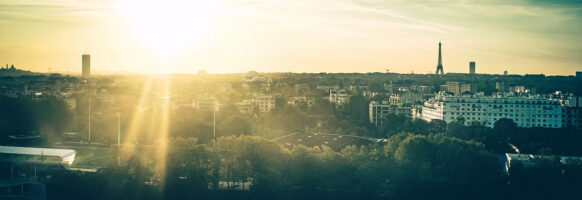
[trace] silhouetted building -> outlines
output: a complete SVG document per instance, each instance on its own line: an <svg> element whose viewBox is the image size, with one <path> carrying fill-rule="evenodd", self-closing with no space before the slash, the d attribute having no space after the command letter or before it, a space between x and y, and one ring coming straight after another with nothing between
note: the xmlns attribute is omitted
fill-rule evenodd
<svg viewBox="0 0 582 200"><path fill-rule="evenodd" d="M582 71L577 71L576 73L576 77L579 79L582 79Z"/></svg>
<svg viewBox="0 0 582 200"><path fill-rule="evenodd" d="M5 69L3 66L0 70L4 71L8 70L12 71L15 71L16 69L13 64L9 67L7 63Z"/></svg>
<svg viewBox="0 0 582 200"><path fill-rule="evenodd" d="M576 96L571 94L571 95L565 98L563 110L563 119L564 127L574 128L578 129L582 129L582 96Z"/></svg>
<svg viewBox="0 0 582 200"><path fill-rule="evenodd" d="M582 129L582 107L577 107L565 106L563 109L563 114L562 119L563 123L563 127L571 128Z"/></svg>
<svg viewBox="0 0 582 200"><path fill-rule="evenodd" d="M436 70L436 72L437 76L440 72L440 74L444 74L443 66L442 65L442 61L441 46L441 42L439 42L439 47L438 62Z"/></svg>
<svg viewBox="0 0 582 200"><path fill-rule="evenodd" d="M90 55L88 54L83 54L82 57L82 76L85 77L90 77Z"/></svg>
<svg viewBox="0 0 582 200"><path fill-rule="evenodd" d="M506 70L505 70L503 75L508 75L508 71Z"/></svg>
<svg viewBox="0 0 582 200"><path fill-rule="evenodd" d="M469 64L470 70L469 68L470 73L469 71L470 74L475 74L476 68L475 70L476 65L475 67L475 61L471 61Z"/></svg>
<svg viewBox="0 0 582 200"><path fill-rule="evenodd" d="M496 88L498 92L505 92L505 82L501 81L502 82L496 82Z"/></svg>
<svg viewBox="0 0 582 200"><path fill-rule="evenodd" d="M544 74L528 74L524 75L524 78L531 80L542 80L546 77L545 76Z"/></svg>

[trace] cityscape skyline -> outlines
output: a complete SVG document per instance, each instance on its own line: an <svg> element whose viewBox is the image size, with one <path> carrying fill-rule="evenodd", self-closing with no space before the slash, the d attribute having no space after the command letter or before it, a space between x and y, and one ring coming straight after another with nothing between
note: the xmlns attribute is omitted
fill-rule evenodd
<svg viewBox="0 0 582 200"><path fill-rule="evenodd" d="M579 199L582 178L582 0L487 0L94 0L0 0L0 194L0 199L134 199L153 200L176 199L287 199L291 200L414 199Z"/></svg>
<svg viewBox="0 0 582 200"><path fill-rule="evenodd" d="M582 4L577 1L544 2L540 1L519 1L515 2L491 1L486 3L458 1L396 2L311 1L307 2L267 1L190 1L172 0L162 4L155 1L111 0L78 1L54 0L44 2L7 0L0 3L0 23L4 28L0 32L0 63L13 63L24 69L40 72L53 71L79 71L78 53L86 51L94 55L93 66L97 71L163 73L194 73L200 69L212 73L233 73L253 70L264 72L375 72L424 73L434 70L435 43L441 39L445 44L443 55L447 62L447 72L467 73L467 63L474 60L480 63L480 73L500 74L506 69L511 74L525 74L570 75L582 68L582 44L578 36L582 34L580 11Z"/></svg>
<svg viewBox="0 0 582 200"><path fill-rule="evenodd" d="M90 54L86 53L82 53L82 57L81 76L86 77L90 77L92 71L90 67ZM442 74L446 74L443 69L442 60L441 43L439 40L438 60L437 64L436 75ZM469 61L469 72L450 72L453 74L461 74L465 73L470 74L477 74L475 67L475 61ZM127 73L127 71L118 71L114 72L110 71L98 71L98 74L101 75L121 73ZM191 74L203 72L206 73L206 70L198 70L195 72L187 72L183 74ZM577 76L581 71L574 71L574 74L569 74L572 76ZM75 72L69 72L57 72L55 73L75 74ZM162 74L180 74L175 72L166 72ZM504 70L502 75L508 75L508 71ZM269 71L265 73L279 73L276 71ZM136 74L149 74L147 73L141 73L137 72ZM426 74L432 74L428 70ZM52 72L50 67L48 73ZM515 74L518 75L528 75L527 74ZM386 69L386 72L390 72L389 69ZM352 72L355 73L363 73L361 72ZM13 69L15 64L12 64ZM414 71L409 72L414 74ZM346 73L344 72L336 72L339 73ZM302 72L305 73L311 73L309 72ZM317 72L310 72L313 73L319 73ZM486 72L481 74L487 74ZM294 72L297 73L302 73L300 72ZM250 71L255 71L251 69ZM239 73L244 73L243 71ZM418 74L423 74L422 72ZM8 64L5 65L8 66ZM8 69L8 67L5 68Z"/></svg>

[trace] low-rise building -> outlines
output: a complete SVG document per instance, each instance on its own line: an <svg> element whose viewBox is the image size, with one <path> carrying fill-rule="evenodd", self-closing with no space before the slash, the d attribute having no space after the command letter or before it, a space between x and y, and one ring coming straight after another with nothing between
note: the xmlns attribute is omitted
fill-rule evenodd
<svg viewBox="0 0 582 200"><path fill-rule="evenodd" d="M545 159L548 160L552 160L557 158L560 163L564 165L565 165L573 161L576 162L582 162L582 157L564 156L553 156L541 155L525 154L521 154L517 153L517 154L506 153L505 156L506 157L504 165L504 169L505 173L509 174L511 167L517 163L519 163L524 167L530 167L535 166L536 162L536 160L541 160ZM562 173L564 173L564 171L569 169L562 169Z"/></svg>
<svg viewBox="0 0 582 200"><path fill-rule="evenodd" d="M369 104L369 115L370 123L374 124L376 126L382 125L384 120L386 119L388 115L402 115L411 116L412 114L412 107L393 104L391 102L387 101L378 102L376 101L371 101Z"/></svg>
<svg viewBox="0 0 582 200"><path fill-rule="evenodd" d="M500 82L496 82L496 88L498 92L505 92L505 82L501 81Z"/></svg>
<svg viewBox="0 0 582 200"><path fill-rule="evenodd" d="M420 92L425 92L429 91L433 89L433 86L417 85L411 85L410 88L411 91Z"/></svg>
<svg viewBox="0 0 582 200"><path fill-rule="evenodd" d="M329 91L332 89L338 90L339 88L339 86L337 85L318 85L317 88L318 90Z"/></svg>
<svg viewBox="0 0 582 200"><path fill-rule="evenodd" d="M200 110L208 110L212 111L213 110L217 112L219 111L220 105L218 100L216 100L216 98L212 96L205 96L198 99L198 100L194 102L194 107Z"/></svg>
<svg viewBox="0 0 582 200"><path fill-rule="evenodd" d="M517 93L515 94L522 93L526 93L526 91L525 86L521 85L523 86L514 86L510 87L510 92L513 93Z"/></svg>
<svg viewBox="0 0 582 200"><path fill-rule="evenodd" d="M276 99L274 96L270 95L264 95L255 98L254 101L258 107L260 112L269 112L276 107Z"/></svg>
<svg viewBox="0 0 582 200"><path fill-rule="evenodd" d="M341 89L342 90L334 89L330 89L329 100L331 103L335 103L336 104L341 105L348 102L349 100L349 96L345 90Z"/></svg>
<svg viewBox="0 0 582 200"><path fill-rule="evenodd" d="M239 111L239 112L244 113L251 113L254 111L255 107L261 112L270 112L271 110L276 108L276 100L275 96L271 95L261 95L249 100L245 100L242 102L236 103L235 105Z"/></svg>
<svg viewBox="0 0 582 200"><path fill-rule="evenodd" d="M564 107L563 108L563 114L562 118L564 126L564 127L569 128L571 128L582 129L582 97L578 96L570 95L564 98L566 99L563 102Z"/></svg>
<svg viewBox="0 0 582 200"><path fill-rule="evenodd" d="M302 96L294 96L296 97L292 97L288 102L289 105L296 106L302 103L305 103L309 109L313 105L315 101L316 100L312 97Z"/></svg>
<svg viewBox="0 0 582 200"><path fill-rule="evenodd" d="M244 100L243 102L237 103L235 105L239 111L239 112L244 113L252 113L254 108L254 102L251 100Z"/></svg>
<svg viewBox="0 0 582 200"><path fill-rule="evenodd" d="M472 85L463 83L455 82L446 82L446 85L447 91L456 95L462 94L466 92L471 92L471 86Z"/></svg>
<svg viewBox="0 0 582 200"><path fill-rule="evenodd" d="M295 84L294 89L296 94L299 95L306 95L309 91L310 88L308 84Z"/></svg>
<svg viewBox="0 0 582 200"><path fill-rule="evenodd" d="M582 107L564 107L562 119L563 125L565 128L569 128L582 129Z"/></svg>

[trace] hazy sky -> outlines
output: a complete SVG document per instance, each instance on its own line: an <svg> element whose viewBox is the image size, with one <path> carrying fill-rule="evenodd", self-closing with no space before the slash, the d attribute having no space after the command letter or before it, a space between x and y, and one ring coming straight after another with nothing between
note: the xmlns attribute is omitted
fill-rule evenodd
<svg viewBox="0 0 582 200"><path fill-rule="evenodd" d="M443 42L443 63L445 72L468 72L468 62L475 59L478 73L501 73L506 69L512 74L539 73L568 75L582 70L582 0L556 0L552 1L532 0L482 0L380 1L320 0L184 0L0 0L0 64L14 64L20 68L35 71L81 72L81 53L88 52L92 55L92 68L98 71L152 73L195 73L198 69L214 73L254 71L262 72L381 72L388 68L391 72L410 73L434 73L436 68L438 41Z"/></svg>

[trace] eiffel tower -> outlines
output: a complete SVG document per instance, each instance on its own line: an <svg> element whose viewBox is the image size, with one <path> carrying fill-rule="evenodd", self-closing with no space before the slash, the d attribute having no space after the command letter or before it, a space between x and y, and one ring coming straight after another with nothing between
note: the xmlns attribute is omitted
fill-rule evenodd
<svg viewBox="0 0 582 200"><path fill-rule="evenodd" d="M439 40L439 47L438 62L436 70L436 74L438 75L440 71L441 76L443 74L444 74L442 63L441 47L441 43Z"/></svg>

